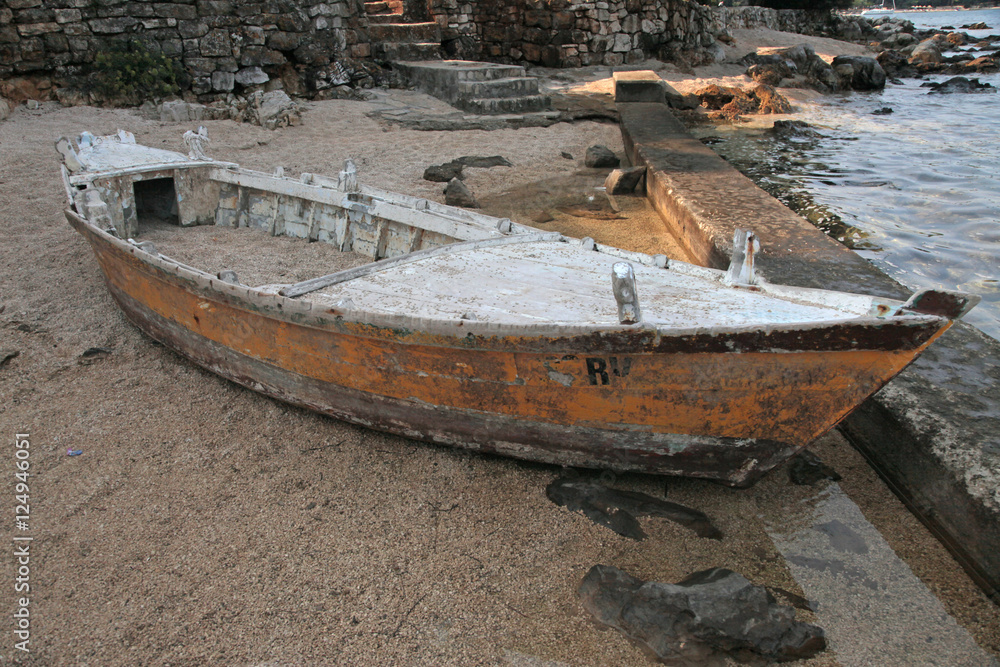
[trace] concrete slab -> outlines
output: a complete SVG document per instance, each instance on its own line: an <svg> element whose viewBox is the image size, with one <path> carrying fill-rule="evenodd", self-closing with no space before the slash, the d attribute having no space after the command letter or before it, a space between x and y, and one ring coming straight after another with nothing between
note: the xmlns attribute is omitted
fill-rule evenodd
<svg viewBox="0 0 1000 667"><path fill-rule="evenodd" d="M842 430L890 486L942 542L995 603L1000 601L1000 343L959 322L912 365L840 424ZM633 165L647 167L647 196L666 224L698 262L721 269L729 263L734 229L747 226L757 232L764 248L758 256L757 269L772 282L901 298L908 297L908 290L780 204L692 136L662 103L623 103L618 105L626 152Z"/></svg>

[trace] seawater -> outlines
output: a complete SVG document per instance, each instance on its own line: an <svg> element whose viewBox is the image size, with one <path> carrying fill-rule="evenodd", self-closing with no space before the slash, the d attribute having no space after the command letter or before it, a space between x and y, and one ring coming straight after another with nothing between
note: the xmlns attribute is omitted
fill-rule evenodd
<svg viewBox="0 0 1000 667"><path fill-rule="evenodd" d="M938 75L888 84L883 92L843 94L801 104L794 117L807 122L819 136L781 139L767 134L755 138L741 132L720 134L706 142L771 193L911 289L942 288L978 293L984 300L964 319L995 338L1000 338L1000 93L930 95L920 84L947 80L951 75ZM920 28L986 23L992 30L964 31L977 38L1000 33L1000 9L985 10L896 13ZM1000 89L1000 74L972 75ZM886 107L893 109L888 115L872 114Z"/></svg>

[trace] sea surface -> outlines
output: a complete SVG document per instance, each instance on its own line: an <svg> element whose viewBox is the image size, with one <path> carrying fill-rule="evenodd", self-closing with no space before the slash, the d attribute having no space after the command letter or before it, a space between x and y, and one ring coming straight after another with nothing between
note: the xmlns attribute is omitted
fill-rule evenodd
<svg viewBox="0 0 1000 667"><path fill-rule="evenodd" d="M882 93L847 93L799 105L795 118L807 122L819 135L779 138L770 133L730 132L703 139L724 157L774 195L912 289L944 288L981 294L983 302L964 318L994 338L1000 338L1000 93L930 95L922 83L948 80L951 75L938 75L888 84ZM913 22L916 28L954 26L985 22L992 30L964 31L977 38L1000 33L1000 9L960 11L901 12L894 15ZM988 74L975 77L1000 89L1000 74ZM879 116L872 112L887 108L893 111ZM1000 50L997 42L987 52Z"/></svg>

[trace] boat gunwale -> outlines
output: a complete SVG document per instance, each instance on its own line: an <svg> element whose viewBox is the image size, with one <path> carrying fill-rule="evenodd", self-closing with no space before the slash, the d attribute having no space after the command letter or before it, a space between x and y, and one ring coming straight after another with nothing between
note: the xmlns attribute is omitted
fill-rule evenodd
<svg viewBox="0 0 1000 667"><path fill-rule="evenodd" d="M446 347L493 347L488 339L512 339L524 352L534 352L530 343L532 339L542 342L547 351L555 351L561 345L569 352L579 352L586 339L595 348L612 349L625 353L654 353L669 339L688 340L691 347L698 347L694 340L708 336L719 346L730 352L792 352L832 349L877 350L918 348L948 327L952 321L939 316L907 313L887 318L860 316L846 319L774 324L751 323L726 327L670 327L641 322L633 325L611 324L522 323L514 324L472 320L457 320L380 312L348 307L323 308L311 301L286 297L254 287L227 282L204 271L183 265L114 236L96 226L71 209L65 209L66 217L78 231L82 225L88 233L120 252L124 252L151 268L193 283L205 298L219 298L236 307L258 312L293 325L325 330L349 324L394 330L400 344L429 344ZM883 345L836 347L811 347L765 344L771 335L811 333L832 327L872 330L880 335L887 327L902 330L892 341L902 343L911 338L910 344L893 347ZM749 337L754 343L749 349L733 342L740 337ZM356 330L351 335L365 335Z"/></svg>

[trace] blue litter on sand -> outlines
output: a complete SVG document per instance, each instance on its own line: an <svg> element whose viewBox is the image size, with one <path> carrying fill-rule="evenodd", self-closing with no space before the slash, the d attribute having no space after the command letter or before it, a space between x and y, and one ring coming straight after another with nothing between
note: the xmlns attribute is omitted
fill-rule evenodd
<svg viewBox="0 0 1000 667"><path fill-rule="evenodd" d="M79 449L68 449L67 451L67 455L70 456L77 456L82 455L83 451Z"/></svg>

